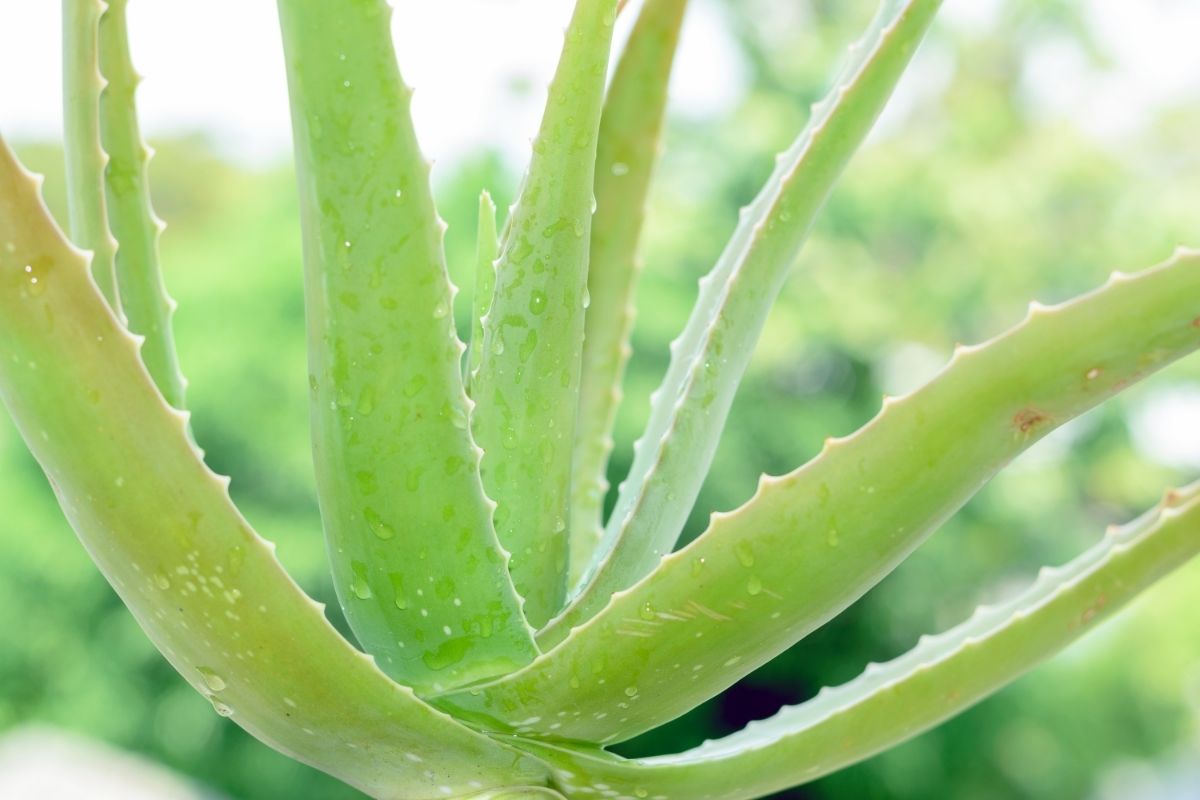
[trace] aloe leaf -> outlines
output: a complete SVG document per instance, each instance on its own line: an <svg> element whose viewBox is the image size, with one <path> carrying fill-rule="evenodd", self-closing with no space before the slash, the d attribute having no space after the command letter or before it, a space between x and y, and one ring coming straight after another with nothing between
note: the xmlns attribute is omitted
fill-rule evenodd
<svg viewBox="0 0 1200 800"><path fill-rule="evenodd" d="M496 261L499 256L499 244L497 228L497 209L489 193L485 191L481 193L478 220L475 280L471 338L468 355L467 372L469 389L470 383L482 362L483 354L484 322L489 310L495 288L496 274Z"/></svg>
<svg viewBox="0 0 1200 800"><path fill-rule="evenodd" d="M277 750L326 771L378 798L432 798L518 783L546 783L541 765L460 725L393 682L335 632L318 606L293 582L274 557L274 546L259 537L229 501L228 480L209 471L186 433L186 414L166 405L138 354L139 341L116 319L88 275L86 256L67 243L37 198L37 180L20 168L11 152L0 141L0 396L52 485L65 514L88 551L152 641L188 681L212 701L213 707Z"/></svg>
<svg viewBox="0 0 1200 800"><path fill-rule="evenodd" d="M1062 568L1043 570L1031 588L999 606L980 608L969 621L937 636L924 637L915 649L885 665L871 665L859 678L745 728L741 732L676 755L626 761L607 754L532 744L530 749L558 765L559 783L570 797L582 796L581 789L601 784L620 795L678 800L738 800L758 797L813 780L901 743L977 703L1097 626L1159 580L1200 553L1200 483L1168 494L1160 506L1127 526L1111 529L1103 541Z"/></svg>
<svg viewBox="0 0 1200 800"><path fill-rule="evenodd" d="M492 524L492 504L485 496L479 474L479 451L471 439L461 368L463 347L454 329L451 286L443 252L444 226L436 213L429 180L430 166L420 153L410 114L411 91L401 79L390 34L390 9L385 0L340 4L308 0L280 0L279 7L288 70L305 249L314 456L321 507L338 595L356 636L390 676L419 689L437 690L504 673L531 660L536 652Z"/></svg>
<svg viewBox="0 0 1200 800"><path fill-rule="evenodd" d="M668 374L654 396L647 431L635 447L634 460L604 534L598 564L571 605L541 636L543 648L561 641L571 627L581 623L605 605L614 592L628 587L650 572L666 552L670 552L694 504L708 470L737 387L769 311L815 217L841 171L872 126L933 19L941 0L885 0L865 36L851 48L851 57L824 101L814 106L811 121L789 151L780 156L775 171L757 199L746 209L727 249L702 284L697 305L681 336L674 342Z"/></svg>
<svg viewBox="0 0 1200 800"><path fill-rule="evenodd" d="M564 800L564 796L555 790L545 787L515 787L491 790L472 796L465 800Z"/></svg>
<svg viewBox="0 0 1200 800"><path fill-rule="evenodd" d="M120 315L115 262L117 244L110 231L107 212L105 168L109 159L101 146L100 99L105 83L99 67L99 22L105 6L101 0L63 0L63 54L65 146L68 206L72 238L79 247L92 252L91 271L94 279L111 307Z"/></svg>
<svg viewBox="0 0 1200 800"><path fill-rule="evenodd" d="M497 502L496 527L501 542L512 554L511 571L531 625L540 626L561 608L566 593L567 539L572 451L577 417L596 147L617 0L577 0L529 169L502 243L494 296L484 327L482 362L473 382L473 429L484 451L483 475L486 492Z"/></svg>
<svg viewBox="0 0 1200 800"><path fill-rule="evenodd" d="M577 430L572 475L569 587L579 583L601 541L603 501L608 488L606 470L613 445L612 430L621 396L621 382L630 353L629 339L634 319L633 295L640 266L637 253L652 175L660 149L671 71L688 0L647 0L622 55L609 88L600 127L595 175L596 214L593 219L588 280L590 303L587 310Z"/></svg>
<svg viewBox="0 0 1200 800"><path fill-rule="evenodd" d="M129 331L146 338L140 353L158 388L173 407L183 409L186 383L180 370L171 324L174 302L167 295L159 263L158 242L165 225L152 210L147 171L151 151L141 138L135 103L136 88L140 80L130 59L126 19L127 0L109 0L98 26L98 46L100 66L106 85L100 97L100 123L102 147L108 156L106 175L108 221L118 245L115 261L118 294Z"/></svg>
<svg viewBox="0 0 1200 800"><path fill-rule="evenodd" d="M605 743L629 737L668 720L716 694L838 614L891 571L1002 467L1049 431L1166 364L1200 347L1200 251L1180 251L1166 264L1131 277L1117 274L1103 288L1051 310L1035 304L1022 324L982 346L959 349L940 376L902 400L887 399L879 415L853 436L829 441L821 454L805 466L783 477L764 477L755 496L735 512L715 514L708 530L687 547L665 558L657 570L630 590L619 592L601 613L571 633L563 643L515 675L442 699L445 707L526 733ZM513 726L513 708L546 721ZM573 709L565 719L539 712L543 709Z"/></svg>

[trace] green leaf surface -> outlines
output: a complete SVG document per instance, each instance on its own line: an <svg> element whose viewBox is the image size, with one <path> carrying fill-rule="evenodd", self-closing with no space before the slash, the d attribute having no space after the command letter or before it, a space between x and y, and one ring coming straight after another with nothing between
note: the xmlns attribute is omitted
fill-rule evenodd
<svg viewBox="0 0 1200 800"><path fill-rule="evenodd" d="M515 784L545 784L545 771L535 761L463 727L390 680L340 636L276 560L273 546L256 535L228 498L228 481L208 470L186 433L186 414L167 407L138 354L138 340L116 319L88 275L86 257L67 243L37 198L37 181L21 169L7 147L0 143L0 396L56 492L64 512L90 554L156 646L191 684L211 700L213 707L277 750L326 771L378 798L421 800Z"/></svg>
<svg viewBox="0 0 1200 800"><path fill-rule="evenodd" d="M571 798L591 795L581 790L601 784L621 797L657 797L663 800L748 800L816 779L896 745L936 725L985 698L1091 630L1165 576L1200 553L1200 483L1168 494L1157 508L1124 527L1111 529L1102 542L1062 568L1044 569L1031 587L1005 603L979 609L968 622L936 636L924 637L915 649L887 664L870 666L859 678L746 727L743 731L676 755L627 761L608 754L531 744L531 749L559 766L559 783Z"/></svg>
<svg viewBox="0 0 1200 800"><path fill-rule="evenodd" d="M358 639L389 675L420 690L438 690L505 673L530 661L536 652L492 525L493 504L485 497L479 473L479 450L472 441L461 370L463 347L454 329L452 288L445 265L442 223L433 204L427 161L421 156L410 114L411 90L402 83L390 34L390 8L384 0L334 4L312 0L281 0L279 6L288 71L304 239L313 444L319 494L337 593Z"/></svg>
<svg viewBox="0 0 1200 800"><path fill-rule="evenodd" d="M555 790L544 787L517 787L504 789L490 790L464 799L466 800L564 800L564 796Z"/></svg>
<svg viewBox="0 0 1200 800"><path fill-rule="evenodd" d="M472 332L469 349L467 368L468 392L474 375L478 370L483 357L484 321L488 313L495 289L496 273L496 262L499 256L499 243L497 227L497 209L489 193L485 191L481 193L478 217L476 263L472 321Z"/></svg>
<svg viewBox="0 0 1200 800"><path fill-rule="evenodd" d="M77 246L92 253L91 271L94 279L111 307L120 314L115 263L117 244L111 233L108 220L105 171L108 159L101 145L100 99L105 84L100 72L99 49L99 22L105 6L100 0L63 0L63 55L65 150L68 205L72 238Z"/></svg>
<svg viewBox="0 0 1200 800"><path fill-rule="evenodd" d="M442 698L442 707L525 734L604 743L625 739L667 721L720 692L838 614L891 571L1009 461L1048 432L1147 375L1200 346L1200 251L1180 251L1166 264L1131 277L1117 274L1103 288L1051 310L1034 304L1024 323L984 345L959 349L946 369L922 388L900 400L886 399L878 416L850 438L829 441L820 456L787 476L762 478L757 494L736 512L715 514L708 530L688 546L664 559L657 570L630 590L618 593L603 611L526 669L490 684Z"/></svg>
<svg viewBox="0 0 1200 800"><path fill-rule="evenodd" d="M174 303L167 295L159 263L158 242L165 225L152 211L147 169L151 151L141 138L135 103L136 89L140 81L130 59L126 17L127 0L109 0L99 23L98 44L100 67L106 85L100 97L100 125L102 146L109 158L106 168L108 221L118 245L115 257L117 292L130 331L146 338L140 353L164 398L175 408L183 409L186 382L180 370L171 324Z"/></svg>
<svg viewBox="0 0 1200 800"><path fill-rule="evenodd" d="M758 198L745 210L731 242L713 270L702 280L698 303L681 336L672 345L671 363L663 383L654 395L647 431L635 447L633 466L621 487L600 548L600 561L571 605L539 638L544 648L556 644L574 627L602 609L614 592L628 587L650 572L675 543L703 484L739 383L769 311L805 239L812 222L848 160L870 130L933 19L941 0L885 0L865 36L851 48L851 57L824 100L815 106L807 128L778 162L776 169Z"/></svg>
<svg viewBox="0 0 1200 800"><path fill-rule="evenodd" d="M672 67L688 0L647 0L633 29L609 88L600 127L595 175L596 210L592 225L588 279L589 305L587 311L572 484L569 587L577 586L601 542L603 505L608 486L606 470L613 446L612 431L621 394L622 377L630 354L629 340L634 320L633 296L640 266L637 253L646 211L647 196L660 149Z"/></svg>
<svg viewBox="0 0 1200 800"><path fill-rule="evenodd" d="M488 494L497 502L496 529L502 543L512 554L511 570L516 587L525 599L525 615L535 627L544 623L561 608L566 592L570 482L583 342L596 147L617 0L578 0L567 32L558 71L550 87L546 111L534 145L532 161L503 238L494 297L484 325L483 358L473 382L473 429L484 452L483 477Z"/></svg>

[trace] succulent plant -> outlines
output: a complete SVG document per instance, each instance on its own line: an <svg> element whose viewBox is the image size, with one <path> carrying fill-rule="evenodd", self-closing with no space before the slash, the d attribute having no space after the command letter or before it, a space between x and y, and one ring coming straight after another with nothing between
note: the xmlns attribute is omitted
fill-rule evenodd
<svg viewBox="0 0 1200 800"><path fill-rule="evenodd" d="M380 798L750 798L811 780L888 748L966 708L1074 640L1200 550L1200 485L1167 493L1161 503L1064 567L1046 570L1028 591L920 644L910 653L731 736L679 754L627 760L604 749L667 722L725 689L841 612L891 571L1009 461L1060 425L1200 345L1200 252L1180 250L1168 261L1056 307L1033 306L1020 325L979 346L961 347L934 380L903 398L886 398L877 417L791 474L762 478L755 495L682 549L676 549L763 322L824 200L877 117L934 17L939 0L882 0L879 12L736 230L699 292L610 515L603 517L611 433L629 347L638 247L685 0L646 0L612 78L607 79L618 0L577 0L527 175L502 228L486 194L480 203L477 292L469 351L458 336L439 220L393 48L386 0L278 0L291 98L305 249L313 447L317 488L337 596L362 650L339 635L242 517L192 439L156 249L160 224L151 210L126 37L125 0L64 0L69 240L39 201L38 181L0 146L0 394L84 545L159 650L215 707L268 745Z"/></svg>

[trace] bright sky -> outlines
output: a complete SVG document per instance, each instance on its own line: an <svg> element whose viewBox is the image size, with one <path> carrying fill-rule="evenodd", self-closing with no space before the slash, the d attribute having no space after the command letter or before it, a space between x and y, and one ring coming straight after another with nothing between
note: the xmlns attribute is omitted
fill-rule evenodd
<svg viewBox="0 0 1200 800"><path fill-rule="evenodd" d="M395 33L405 78L417 89L415 113L425 151L444 162L488 143L523 161L539 118L544 89L555 63L572 0L396 0ZM150 137L203 130L219 142L226 153L250 162L287 159L290 136L281 50L272 0L131 0L130 15L135 62L146 78L138 98L144 127ZM1095 26L1117 61L1106 75L1091 74L1070 45L1047 43L1033 48L1029 99L1052 113L1068 114L1101 134L1122 133L1144 105L1175 101L1200 86L1200 3L1188 0L1089 0ZM11 138L60 136L60 3L53 0L0 0L0 131ZM736 104L744 87L745 71L736 47L726 33L721 8L712 0L693 0L674 88L675 113L702 117L727 112ZM941 24L985 28L1002 0L946 0ZM904 93L937 83L944 65L928 50L895 100L904 108ZM526 93L513 93L514 83L530 87ZM875 0L853 0L872 7Z"/></svg>
<svg viewBox="0 0 1200 800"><path fill-rule="evenodd" d="M489 143L524 159L538 123L546 86L555 66L572 3L567 0L397 0L394 31L405 79L416 88L414 111L425 151L437 160L450 159ZM146 78L139 92L139 108L147 136L202 130L213 135L227 153L249 160L287 158L290 137L285 78L274 3L270 0L132 0L129 10L135 65ZM0 0L0 131L10 137L33 136L49 138L61 136L60 3L49 0ZM724 32L721 14L712 3L699 0L689 22L674 91L678 111L701 116L728 110L740 96L746 79L738 50ZM528 88L514 93L514 85Z"/></svg>

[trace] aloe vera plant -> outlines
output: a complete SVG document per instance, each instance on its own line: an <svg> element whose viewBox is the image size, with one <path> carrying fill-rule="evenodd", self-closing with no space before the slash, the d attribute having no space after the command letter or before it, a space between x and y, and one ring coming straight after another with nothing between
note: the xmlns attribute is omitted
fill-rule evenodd
<svg viewBox="0 0 1200 800"><path fill-rule="evenodd" d="M934 18L939 0L885 0L862 38L705 277L610 515L603 517L611 434L630 337L639 240L686 0L646 0L610 81L606 79L619 0L577 0L529 169L503 227L487 194L481 199L470 349L459 340L437 211L389 33L390 11L384 0L278 0L291 97L304 240L314 468L335 588L361 650L338 634L244 519L192 440L156 249L159 224L150 207L122 0L63 0L70 239L40 203L38 182L0 145L0 395L91 555L161 653L223 714L275 748L380 798L750 798L811 780L895 745L978 701L1085 633L1200 550L1200 485L1167 492L1159 505L1020 594L847 683L731 736L682 753L627 760L604 749L671 720L731 685L832 618L878 583L1006 464L1053 429L1200 346L1200 252L1180 249L1169 260L1056 307L1033 306L1021 324L981 345L959 348L941 374L904 398L886 398L875 419L790 474L763 478L755 495L682 549L675 549L766 316L827 194L870 129Z"/></svg>

